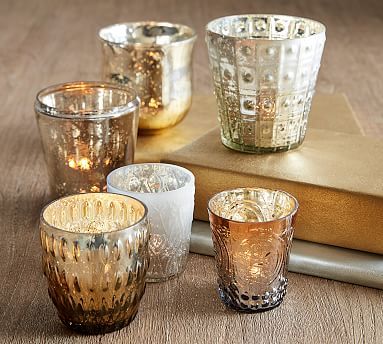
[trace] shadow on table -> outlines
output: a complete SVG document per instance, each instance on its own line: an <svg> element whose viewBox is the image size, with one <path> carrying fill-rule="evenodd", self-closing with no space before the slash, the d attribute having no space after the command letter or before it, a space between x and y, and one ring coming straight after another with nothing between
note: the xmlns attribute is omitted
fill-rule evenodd
<svg viewBox="0 0 383 344"><path fill-rule="evenodd" d="M140 317L152 317L159 313L168 313L169 317L199 316L223 316L221 315L229 316L236 313L227 309L222 303L218 295L217 286L215 280L215 276L193 276L193 272L186 269L185 273L177 278L166 282L156 283L151 283L147 284L147 289L144 297L142 301L142 307L140 313ZM212 257L206 257L206 259L213 262Z"/></svg>
<svg viewBox="0 0 383 344"><path fill-rule="evenodd" d="M16 305L25 311L21 313L16 309L13 320L11 316L7 315L6 319L2 322L2 326L0 330L0 342L5 339L5 342L37 342L41 339L45 338L49 338L53 339L58 338L79 337L81 336L65 327L58 318L56 311L48 296L47 291L44 289L37 292L36 296L32 302L24 304L20 303ZM0 305L0 310L4 306L1 302Z"/></svg>
<svg viewBox="0 0 383 344"><path fill-rule="evenodd" d="M180 290L176 290L172 298L171 296L169 302L172 308L172 311L175 316L183 316L185 312L198 315L198 316L207 315L210 317L215 316L222 316L222 314L229 315L232 313L223 305L218 295L217 286L215 282L210 282L210 279L192 280L181 281Z"/></svg>

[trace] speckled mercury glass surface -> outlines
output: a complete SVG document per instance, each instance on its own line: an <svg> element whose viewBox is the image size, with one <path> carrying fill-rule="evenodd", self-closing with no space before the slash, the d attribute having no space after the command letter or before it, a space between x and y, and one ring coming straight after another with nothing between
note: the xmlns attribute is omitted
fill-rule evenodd
<svg viewBox="0 0 383 344"><path fill-rule="evenodd" d="M52 86L44 89L37 94L35 105L36 116L41 138L52 193L59 196L77 193L106 191L106 177L110 171L116 168L133 162L137 136L139 100L134 90L117 85L98 82L73 82Z"/></svg>
<svg viewBox="0 0 383 344"><path fill-rule="evenodd" d="M194 30L184 25L160 22L137 22L117 24L101 29L98 36L101 40L103 56L102 75L104 80L134 87L137 91L141 101L139 129L143 131L154 131L172 126L182 120L190 108L192 96L191 63L193 46L196 38Z"/></svg>
<svg viewBox="0 0 383 344"><path fill-rule="evenodd" d="M189 249L194 206L194 195L195 191L194 176L191 172L179 166L157 163L147 163L126 166L113 171L107 178L108 191L132 196L140 200L148 206L148 216L151 228L149 247L150 255L150 264L146 280L153 282L166 280L183 272L186 266Z"/></svg>
<svg viewBox="0 0 383 344"><path fill-rule="evenodd" d="M134 318L138 310L140 301L145 291L145 277L149 261L148 246L149 237L146 206L139 201L127 196L104 193L91 193L74 195L61 198L47 205L43 210L40 218L43 270L48 282L49 295L57 309L59 317L65 325L74 330L87 333L102 333L117 330L129 324Z"/></svg>
<svg viewBox="0 0 383 344"><path fill-rule="evenodd" d="M221 138L224 145L235 150L252 153L261 153L285 151L299 146L304 141L308 118L325 41L325 25L309 19L278 15L260 15L243 15L224 17L211 21L207 26L206 39L218 108L218 115L221 126Z"/></svg>
<svg viewBox="0 0 383 344"><path fill-rule="evenodd" d="M259 188L241 188L221 192L210 199L208 206L209 216L218 274L219 295L224 304L230 308L245 312L258 312L272 309L278 306L282 301L285 295L288 281L287 276L287 268L298 205L297 200L286 192Z"/></svg>

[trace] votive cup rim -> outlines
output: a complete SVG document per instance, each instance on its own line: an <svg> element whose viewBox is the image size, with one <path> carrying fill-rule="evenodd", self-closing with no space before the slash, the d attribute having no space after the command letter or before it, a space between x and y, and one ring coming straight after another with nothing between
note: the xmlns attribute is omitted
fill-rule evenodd
<svg viewBox="0 0 383 344"><path fill-rule="evenodd" d="M265 41L269 42L274 41L286 41L301 40L326 33L326 26L321 22L307 17L303 17L284 14L273 14L271 13L267 14L247 13L239 14L219 17L212 20L207 23L205 27L206 32L212 34L224 37L241 40ZM320 27L320 31L316 32L311 35L306 37L284 38L264 38L244 37L228 34L223 34L210 29L214 22L220 21L224 19L235 18L240 18L242 17L275 17L287 19L292 19L308 21L316 24Z"/></svg>
<svg viewBox="0 0 383 344"><path fill-rule="evenodd" d="M294 216L297 212L299 207L299 203L295 197L289 193L283 190L258 187L241 187L233 189L224 190L214 194L208 201L208 211L216 217L233 223L244 224L270 224L278 222L282 222L288 218ZM267 221L258 221L254 222L233 220L217 214L211 209L211 203L213 199L226 192L226 194L239 191L243 191L244 190L263 190L275 192L279 192L283 193L289 197L294 201L294 206L292 210L286 215L282 217L275 219Z"/></svg>
<svg viewBox="0 0 383 344"><path fill-rule="evenodd" d="M72 194L61 197L51 201L43 207L40 213L40 221L46 226L57 231L71 234L76 235L87 235L85 236L92 235L103 234L105 235L125 231L131 229L136 226L141 224L147 217L148 213L148 209L145 203L134 197L127 195L120 194L111 192L106 193L104 192L95 192L89 193L80 193ZM80 196L105 195L109 194L114 195L119 197L132 199L136 201L142 205L144 209L144 212L141 218L136 222L128 226L115 230L111 231L90 233L88 232L75 232L61 228L55 226L49 223L44 217L44 213L48 207L59 201L76 196Z"/></svg>
<svg viewBox="0 0 383 344"><path fill-rule="evenodd" d="M120 167L114 170L109 173L106 179L107 183L107 186L109 186L116 190L123 192L127 192L136 195L155 195L168 194L178 192L183 190L191 186L194 186L195 182L195 177L193 173L189 170L183 167L177 165L164 163L139 163L135 164L132 164ZM153 192L141 192L126 190L117 187L113 185L110 181L110 179L115 172L122 170L129 169L133 166L168 166L172 168L177 169L183 172L189 176L190 180L182 186L176 189L167 191Z"/></svg>
<svg viewBox="0 0 383 344"><path fill-rule="evenodd" d="M190 43L196 40L197 36L196 32L193 28L189 26L184 24L174 23L163 21L153 21L149 20L147 21L127 22L123 22L111 24L103 27L98 31L98 37L100 41L114 46L121 47L133 46L137 47L148 48L155 48L185 44ZM128 27L135 25L159 25L172 27L185 28L191 30L191 36L179 41L165 43L161 44L157 43L131 42L126 41L122 42L114 42L103 37L102 36L102 31L118 26L124 26Z"/></svg>
<svg viewBox="0 0 383 344"><path fill-rule="evenodd" d="M101 120L103 119L119 117L138 109L140 104L140 100L135 89L129 87L102 81L86 81L78 80L80 81L75 81L60 83L48 86L40 90L37 94L35 100L35 109L40 114L55 118L74 120L80 120L84 121L91 120ZM87 115L84 117L84 111L59 110L55 107L49 106L42 101L42 96L62 90L80 89L95 88L113 89L128 93L132 98L125 105L115 106L99 110L100 109L94 109L87 111Z"/></svg>

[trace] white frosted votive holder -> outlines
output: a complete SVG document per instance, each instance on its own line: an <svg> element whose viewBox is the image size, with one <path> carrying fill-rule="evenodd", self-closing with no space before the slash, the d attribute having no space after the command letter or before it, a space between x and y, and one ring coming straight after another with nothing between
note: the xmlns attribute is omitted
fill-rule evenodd
<svg viewBox="0 0 383 344"><path fill-rule="evenodd" d="M132 196L146 204L148 208L148 217L151 224L151 232L149 244L150 260L149 269L147 275L147 281L153 282L164 281L181 274L185 269L189 250L194 204L195 182L194 176L189 170L175 165L158 163L144 163L125 166L112 171L107 178L107 191Z"/></svg>

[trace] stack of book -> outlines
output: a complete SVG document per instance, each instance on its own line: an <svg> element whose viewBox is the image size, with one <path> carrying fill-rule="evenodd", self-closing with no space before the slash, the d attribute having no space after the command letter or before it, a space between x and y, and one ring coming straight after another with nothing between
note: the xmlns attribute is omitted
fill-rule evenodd
<svg viewBox="0 0 383 344"><path fill-rule="evenodd" d="M214 194L225 189L248 186L255 186L285 190L298 198L300 208L289 267L293 271L375 287L383 288L383 190L383 143L364 136L352 111L343 95L316 95L309 119L309 128L303 146L289 152L261 155L244 154L229 150L222 145L216 119L216 105L213 97L196 97L191 111L183 123L157 136L138 138L138 161L157 160L182 166L192 171L196 177L195 219L200 221L194 224L191 251L203 254L213 254L208 223L202 221L208 221L206 206L208 199Z"/></svg>

